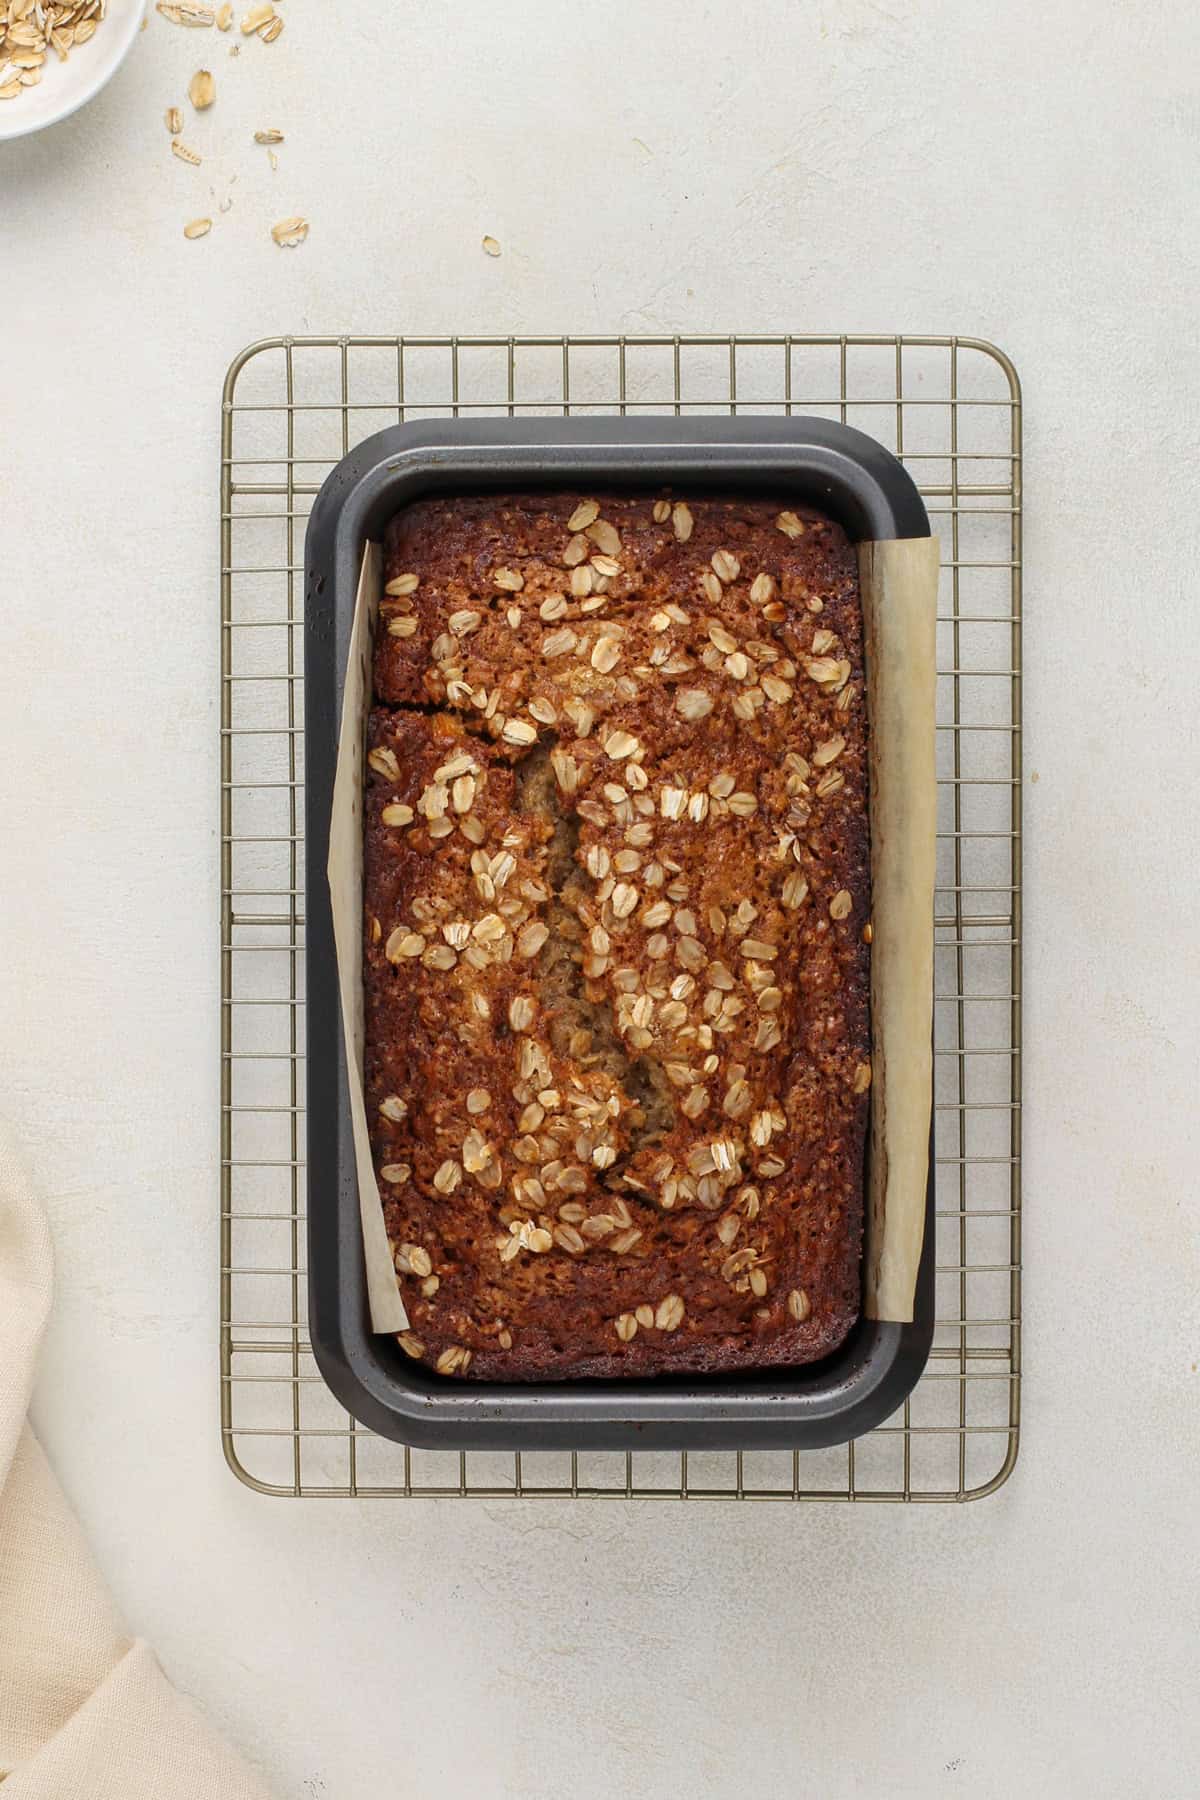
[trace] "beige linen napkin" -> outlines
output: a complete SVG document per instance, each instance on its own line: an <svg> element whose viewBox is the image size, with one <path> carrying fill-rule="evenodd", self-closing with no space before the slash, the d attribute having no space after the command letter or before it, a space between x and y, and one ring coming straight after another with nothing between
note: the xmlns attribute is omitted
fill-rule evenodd
<svg viewBox="0 0 1200 1800"><path fill-rule="evenodd" d="M268 1791L189 1703L170 1686L146 1643L124 1635L76 1520L25 1418L39 1345L51 1298L52 1273L49 1232L26 1171L8 1139L0 1131L0 1785L7 1800L186 1800L271 1800Z"/></svg>

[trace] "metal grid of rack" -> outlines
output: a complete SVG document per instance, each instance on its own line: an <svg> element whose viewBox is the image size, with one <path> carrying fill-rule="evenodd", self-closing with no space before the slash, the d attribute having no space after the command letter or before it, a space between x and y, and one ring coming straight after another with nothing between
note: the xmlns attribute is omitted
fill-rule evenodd
<svg viewBox="0 0 1200 1800"><path fill-rule="evenodd" d="M220 1285L221 1429L226 1458L241 1479L266 1494L337 1497L616 1497L949 1502L981 1498L1006 1480L1018 1452L1020 1353L1020 779L1021 422L1018 380L1008 359L991 345L965 337L784 335L735 337L281 338L252 345L233 363L224 388L221 477L221 785L222 1053ZM898 453L918 482L943 548L938 630L939 884L936 898L937 1324L930 1364L909 1401L876 1431L850 1445L820 1452L560 1453L424 1452L389 1443L355 1424L324 1386L309 1349L306 1326L304 1117L303 536L310 504L326 474L354 443L391 422L423 417L530 413L811 413L854 423Z"/></svg>

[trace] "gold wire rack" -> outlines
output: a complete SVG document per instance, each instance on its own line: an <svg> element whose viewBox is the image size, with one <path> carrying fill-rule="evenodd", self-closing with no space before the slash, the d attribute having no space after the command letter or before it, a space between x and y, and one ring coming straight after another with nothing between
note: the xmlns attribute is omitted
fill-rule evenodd
<svg viewBox="0 0 1200 1800"><path fill-rule="evenodd" d="M785 335L772 336L275 338L249 346L230 367L223 394L221 481L221 1432L226 1459L243 1482L269 1495L344 1497L591 1497L960 1502L992 1493L1011 1473L1018 1449L1020 1352L1021 428L1019 383L1009 359L991 345L966 337ZM355 1424L324 1386L307 1342L304 1136L303 537L312 500L330 469L356 442L389 423L428 416L643 413L815 414L851 422L895 450L916 478L943 548L938 630L939 884L936 902L935 1029L937 1327L929 1367L902 1410L856 1443L821 1452L565 1453L425 1452L390 1443Z"/></svg>

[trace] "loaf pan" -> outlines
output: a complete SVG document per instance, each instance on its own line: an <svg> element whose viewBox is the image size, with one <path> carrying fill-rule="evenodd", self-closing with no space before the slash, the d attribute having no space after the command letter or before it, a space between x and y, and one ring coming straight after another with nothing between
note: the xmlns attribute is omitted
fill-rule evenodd
<svg viewBox="0 0 1200 1800"><path fill-rule="evenodd" d="M925 1236L911 1325L860 1320L838 1351L822 1361L788 1370L604 1381L486 1384L440 1377L405 1357L393 1339L370 1332L326 862L344 671L362 551L398 509L426 495L549 487L708 490L809 502L839 520L853 539L929 536L928 516L903 465L873 439L844 425L816 418L602 418L456 419L395 426L367 440L337 464L315 500L306 539L305 700L308 1219L310 1336L316 1361L332 1392L356 1419L384 1436L416 1447L467 1450L821 1448L862 1435L894 1412L912 1391L927 1358L934 1328L932 1119Z"/></svg>

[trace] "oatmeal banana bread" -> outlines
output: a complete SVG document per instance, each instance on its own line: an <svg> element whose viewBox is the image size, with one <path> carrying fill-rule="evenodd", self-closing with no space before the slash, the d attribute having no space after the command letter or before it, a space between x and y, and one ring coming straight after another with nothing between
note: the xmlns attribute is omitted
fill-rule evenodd
<svg viewBox="0 0 1200 1800"><path fill-rule="evenodd" d="M810 508L740 500L549 493L420 501L388 527L369 732L364 881L367 1110L390 1240L410 1321L403 1350L444 1374L498 1380L715 1371L803 1363L835 1350L859 1313L863 1164L868 1105L869 846L862 638L855 554L842 529Z"/></svg>

